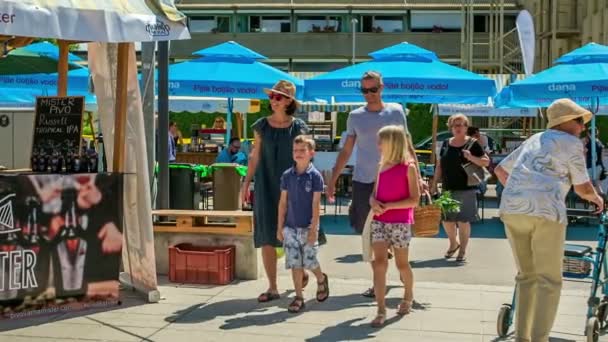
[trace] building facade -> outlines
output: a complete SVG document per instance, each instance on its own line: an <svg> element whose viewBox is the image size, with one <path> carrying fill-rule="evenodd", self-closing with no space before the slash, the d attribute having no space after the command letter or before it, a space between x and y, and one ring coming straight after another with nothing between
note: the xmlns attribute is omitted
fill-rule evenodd
<svg viewBox="0 0 608 342"><path fill-rule="evenodd" d="M505 50L499 42L509 38L514 48L518 46L516 39L508 35L515 29L515 18L521 7L516 0L384 0L380 1L358 0L183 0L178 2L178 8L188 16L192 40L172 42L171 53L175 60L192 58L192 52L212 45L231 40L236 41L268 57L269 64L290 72L319 72L331 70L359 61L367 59L370 52L401 42L410 42L435 52L444 61L480 72L495 73L518 73L521 62L520 55Z"/></svg>
<svg viewBox="0 0 608 342"><path fill-rule="evenodd" d="M537 51L536 70L542 70L552 65L553 61L563 54L567 52L590 42L595 42L601 44L608 44L608 0L522 0L522 4L535 17L535 26L537 37Z"/></svg>

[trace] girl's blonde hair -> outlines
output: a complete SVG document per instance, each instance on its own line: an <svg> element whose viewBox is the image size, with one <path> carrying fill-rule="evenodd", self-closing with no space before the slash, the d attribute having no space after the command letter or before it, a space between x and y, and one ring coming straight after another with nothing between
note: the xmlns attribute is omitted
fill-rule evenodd
<svg viewBox="0 0 608 342"><path fill-rule="evenodd" d="M408 134L407 134L402 126L390 125L391 126L386 126L381 129L378 134L379 142L388 146L388 154L381 156L380 164L397 163L395 164L403 163L407 163L411 158L409 151L410 149L410 139Z"/></svg>

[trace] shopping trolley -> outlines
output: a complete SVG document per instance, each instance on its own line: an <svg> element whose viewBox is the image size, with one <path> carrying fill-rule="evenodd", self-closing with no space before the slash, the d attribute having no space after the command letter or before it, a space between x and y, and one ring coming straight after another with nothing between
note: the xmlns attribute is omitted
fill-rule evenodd
<svg viewBox="0 0 608 342"><path fill-rule="evenodd" d="M595 342L599 340L600 330L608 327L608 262L606 258L606 251L608 236L608 214L605 209L600 216L598 227L597 244L595 250L590 246L566 244L564 256L563 274L564 278L577 279L591 279L591 288L590 295L587 301L588 310L587 310L585 330L586 341ZM506 337L513 322L516 308L515 302L516 292L515 290L510 304L503 304L499 311L497 322L497 334L501 337ZM599 216L589 209L569 210L568 215L591 218Z"/></svg>

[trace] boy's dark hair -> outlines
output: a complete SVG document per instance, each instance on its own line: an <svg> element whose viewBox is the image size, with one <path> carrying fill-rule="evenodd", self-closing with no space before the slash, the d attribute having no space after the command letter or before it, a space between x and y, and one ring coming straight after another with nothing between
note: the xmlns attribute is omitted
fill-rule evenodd
<svg viewBox="0 0 608 342"><path fill-rule="evenodd" d="M304 135L300 135L295 138L293 143L296 144L306 144L308 148L312 151L316 150L315 149L315 141L311 138Z"/></svg>
<svg viewBox="0 0 608 342"><path fill-rule="evenodd" d="M467 130L467 134L468 136L472 136L477 134L480 133L480 129L478 127L470 126Z"/></svg>
<svg viewBox="0 0 608 342"><path fill-rule="evenodd" d="M229 145L232 145L233 142L238 141L240 142L240 138L236 137L232 137L229 142Z"/></svg>
<svg viewBox="0 0 608 342"><path fill-rule="evenodd" d="M176 122L174 121L170 121L169 123L169 127L171 127L176 126Z"/></svg>

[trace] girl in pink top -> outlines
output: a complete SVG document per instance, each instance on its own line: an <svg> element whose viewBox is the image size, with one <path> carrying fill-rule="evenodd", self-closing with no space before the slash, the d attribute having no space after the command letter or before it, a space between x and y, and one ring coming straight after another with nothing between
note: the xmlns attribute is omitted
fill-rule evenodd
<svg viewBox="0 0 608 342"><path fill-rule="evenodd" d="M378 144L381 154L378 176L370 202L371 207L375 215L371 224L371 238L374 257L373 267L374 271L374 286L378 308L378 313L371 325L378 328L384 324L386 317L385 295L386 289L386 275L388 264L388 250L392 247L394 251L396 264L404 284L404 296L396 312L400 315L408 314L411 310L413 299L413 273L408 260L408 249L412 235L411 226L414 222L414 208L419 204L420 192L417 181L418 178L412 156L407 153L409 141L402 126L386 126L378 132Z"/></svg>

